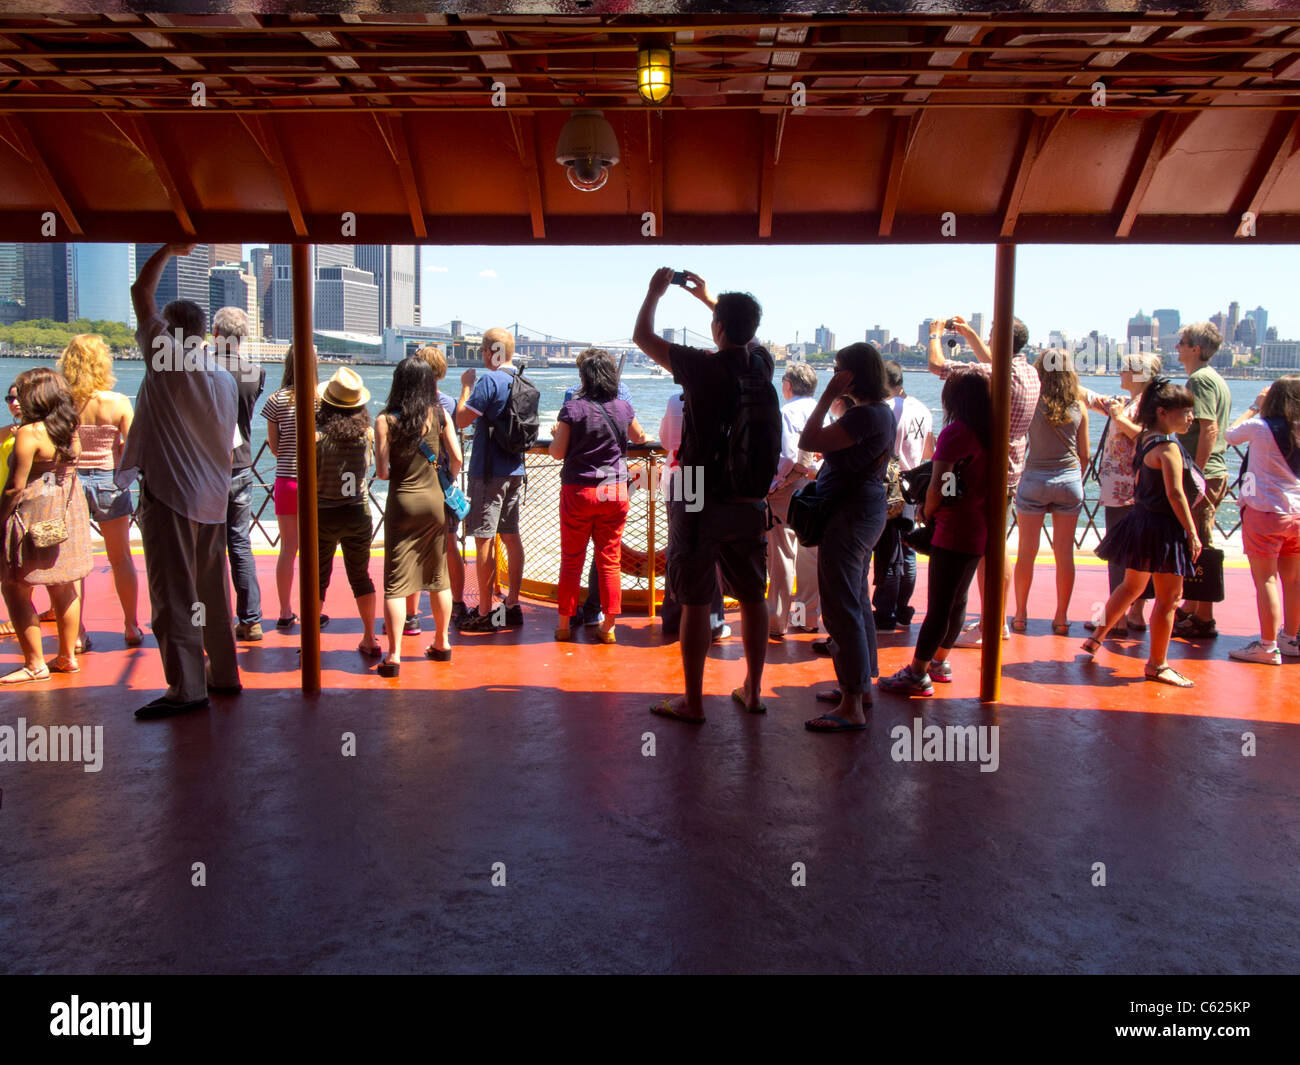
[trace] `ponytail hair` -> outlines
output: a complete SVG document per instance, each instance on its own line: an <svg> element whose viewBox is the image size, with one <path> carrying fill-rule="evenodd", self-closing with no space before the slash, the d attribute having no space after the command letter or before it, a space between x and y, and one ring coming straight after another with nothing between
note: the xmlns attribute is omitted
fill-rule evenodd
<svg viewBox="0 0 1300 1065"><path fill-rule="evenodd" d="M1175 383L1166 375L1156 374L1147 385L1140 398L1136 416L1139 423L1146 430L1155 429L1160 410L1187 409L1194 407L1194 397L1185 386Z"/></svg>

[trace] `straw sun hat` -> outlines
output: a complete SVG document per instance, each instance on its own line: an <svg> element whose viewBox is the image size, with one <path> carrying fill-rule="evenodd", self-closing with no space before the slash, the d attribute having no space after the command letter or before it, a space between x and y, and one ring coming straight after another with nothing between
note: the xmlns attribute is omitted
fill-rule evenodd
<svg viewBox="0 0 1300 1065"><path fill-rule="evenodd" d="M362 379L356 372L346 367L340 367L329 380L319 385L317 391L320 400L333 406L344 409L353 409L363 407L369 402L371 394L364 386Z"/></svg>

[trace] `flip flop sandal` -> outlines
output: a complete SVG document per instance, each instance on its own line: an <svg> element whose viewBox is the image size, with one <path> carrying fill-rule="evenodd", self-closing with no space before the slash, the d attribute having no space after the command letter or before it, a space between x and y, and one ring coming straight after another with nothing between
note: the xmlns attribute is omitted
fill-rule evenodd
<svg viewBox="0 0 1300 1065"><path fill-rule="evenodd" d="M1060 623L1053 622L1052 626L1052 630L1055 635L1062 636L1068 636L1070 631L1070 622Z"/></svg>
<svg viewBox="0 0 1300 1065"><path fill-rule="evenodd" d="M75 646L75 650L77 654L89 652L94 648L90 634L87 632L83 638L78 640Z"/></svg>
<svg viewBox="0 0 1300 1065"><path fill-rule="evenodd" d="M867 723L857 724L851 723L837 716L828 714L804 723L807 730L815 732L841 732L866 730ZM820 722L834 722L834 725L824 725Z"/></svg>
<svg viewBox="0 0 1300 1065"><path fill-rule="evenodd" d="M377 643L375 646L368 648L363 644L359 644L356 649L360 653L368 657L381 657L385 654L383 650Z"/></svg>
<svg viewBox="0 0 1300 1065"><path fill-rule="evenodd" d="M1194 686L1193 682L1169 666L1165 666L1153 673L1145 671L1145 680L1165 684L1181 688L1189 688Z"/></svg>
<svg viewBox="0 0 1300 1065"><path fill-rule="evenodd" d="M665 698L650 707L650 713L695 724L702 724L707 719L702 715L698 717L687 714L673 707L669 698Z"/></svg>
<svg viewBox="0 0 1300 1065"><path fill-rule="evenodd" d="M1011 619L1010 626L1013 632L1024 634L1027 630L1027 618L1019 617Z"/></svg>
<svg viewBox="0 0 1300 1065"><path fill-rule="evenodd" d="M279 618L276 622L276 628L282 631L287 630L293 626L299 620L297 614L292 614L286 618Z"/></svg>
<svg viewBox="0 0 1300 1065"><path fill-rule="evenodd" d="M64 673L69 674L78 673L82 670L80 666L69 666L64 660L57 658L46 664L50 673Z"/></svg>
<svg viewBox="0 0 1300 1065"><path fill-rule="evenodd" d="M51 680L51 674L49 668L44 666L37 671L24 666L14 673L25 674L14 679L6 678L0 679L0 684L7 685L13 685L31 682L46 681Z"/></svg>
<svg viewBox="0 0 1300 1065"><path fill-rule="evenodd" d="M747 712L755 714L762 714L767 712L767 706L760 700L758 706L754 708L749 707L744 694L743 687L739 687L732 692L732 699L746 709Z"/></svg>
<svg viewBox="0 0 1300 1065"><path fill-rule="evenodd" d="M816 693L814 697L817 701L834 704L838 704L842 698L842 692L837 688L822 692Z"/></svg>
<svg viewBox="0 0 1300 1065"><path fill-rule="evenodd" d="M16 634L11 622L6 620L6 621L0 623L0 637L14 637Z"/></svg>
<svg viewBox="0 0 1300 1065"><path fill-rule="evenodd" d="M1101 649L1101 642L1094 637L1090 637L1081 644L1083 652L1091 658Z"/></svg>
<svg viewBox="0 0 1300 1065"><path fill-rule="evenodd" d="M51 607L39 615L38 616L38 621L42 623L47 623L57 621L57 616L55 610Z"/></svg>
<svg viewBox="0 0 1300 1065"><path fill-rule="evenodd" d="M137 632L137 635L133 637L124 637L126 647L133 648L141 646L143 642L143 632Z"/></svg>

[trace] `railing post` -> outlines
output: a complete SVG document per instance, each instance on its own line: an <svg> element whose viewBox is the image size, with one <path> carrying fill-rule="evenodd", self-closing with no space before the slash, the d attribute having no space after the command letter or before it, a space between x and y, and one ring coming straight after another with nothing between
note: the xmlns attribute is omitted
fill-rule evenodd
<svg viewBox="0 0 1300 1065"><path fill-rule="evenodd" d="M651 474L648 478L649 490L647 494L648 505L647 528L648 615L652 622L656 616L656 554L657 550L656 537L656 504L658 493L658 479L660 467L654 454L648 452L646 460Z"/></svg>

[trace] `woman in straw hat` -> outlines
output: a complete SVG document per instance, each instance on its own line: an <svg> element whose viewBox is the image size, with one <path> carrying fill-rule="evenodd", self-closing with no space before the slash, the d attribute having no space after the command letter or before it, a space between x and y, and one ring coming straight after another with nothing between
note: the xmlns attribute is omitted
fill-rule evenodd
<svg viewBox="0 0 1300 1065"><path fill-rule="evenodd" d="M458 474L462 459L454 428L437 400L435 376L429 365L414 355L397 364L387 405L376 422L376 477L390 481L385 510L384 557L384 607L388 652L378 669L381 676L396 677L400 670L401 646L408 595L428 587L436 628L435 637L425 654L434 661L450 662L451 652L448 634L452 600L445 550L445 501L436 465L443 450L450 456L450 475Z"/></svg>
<svg viewBox="0 0 1300 1065"><path fill-rule="evenodd" d="M367 488L374 450L374 435L367 406L371 396L358 374L344 366L317 389L319 403L316 432L320 601L324 603L332 572L335 549L341 545L346 573L362 625L363 635L357 650L364 655L378 657L383 654L374 634L376 590L368 571L373 530ZM322 625L329 620L322 614Z"/></svg>

